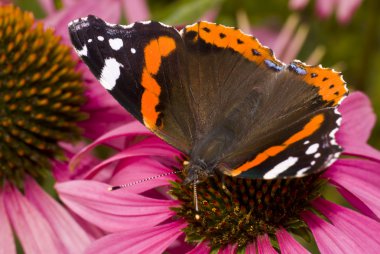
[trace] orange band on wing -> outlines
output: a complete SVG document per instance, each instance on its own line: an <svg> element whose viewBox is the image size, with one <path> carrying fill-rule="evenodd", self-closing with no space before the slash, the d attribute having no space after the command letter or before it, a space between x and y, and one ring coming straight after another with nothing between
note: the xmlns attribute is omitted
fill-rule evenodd
<svg viewBox="0 0 380 254"><path fill-rule="evenodd" d="M160 112L157 111L156 108L159 103L159 97L161 93L161 88L154 77L158 72L162 62L162 58L167 56L176 49L176 45L174 39L167 36L161 36L156 39L151 40L144 49L144 55L145 65L143 69L141 80L141 84L144 88L144 91L142 95L141 106L141 111L144 123L147 127L153 130L157 128L156 123L159 117Z"/></svg>
<svg viewBox="0 0 380 254"><path fill-rule="evenodd" d="M289 146L294 143L299 141L311 135L319 129L325 118L323 114L319 114L315 116L304 126L302 130L296 133L286 140L283 144L271 147L260 153L252 160L245 163L239 167L231 171L231 176L236 176L264 162L270 157L276 156L278 154L283 151Z"/></svg>
<svg viewBox="0 0 380 254"><path fill-rule="evenodd" d="M239 53L244 57L249 60L258 64L262 63L265 60L269 60L278 65L282 65L282 63L275 58L272 51L268 48L263 46L257 39L252 36L245 34L239 30L234 28L216 24L205 22L199 22L189 26L187 26L185 30L187 32L194 32L198 35L194 38L195 42L198 38L198 36L207 43L209 43L220 48L230 48L235 51Z"/></svg>
<svg viewBox="0 0 380 254"><path fill-rule="evenodd" d="M318 94L322 97L323 101L332 102L332 106L335 106L339 104L342 98L346 96L348 92L346 85L346 83L343 79L341 73L337 72L332 69L328 68L324 68L321 66L310 66L299 61L293 61L292 65L293 64L299 68L304 70L306 74L302 75L302 79L308 84L319 88Z"/></svg>

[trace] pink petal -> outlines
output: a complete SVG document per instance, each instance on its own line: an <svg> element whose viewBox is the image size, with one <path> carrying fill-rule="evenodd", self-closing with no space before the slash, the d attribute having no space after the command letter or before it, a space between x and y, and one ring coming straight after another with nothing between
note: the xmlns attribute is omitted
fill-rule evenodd
<svg viewBox="0 0 380 254"><path fill-rule="evenodd" d="M291 54L292 55L286 54L287 48L287 47L292 41L298 25L299 23L299 19L296 15L291 15L287 20L285 24L282 28L280 32L273 41L275 42L272 48L276 55L281 58L285 55L288 55L288 58L292 58L299 52L295 52Z"/></svg>
<svg viewBox="0 0 380 254"><path fill-rule="evenodd" d="M300 10L304 8L308 4L309 0L290 0L289 3L289 8L295 10Z"/></svg>
<svg viewBox="0 0 380 254"><path fill-rule="evenodd" d="M256 243L254 242L250 244L249 244L246 249L246 254L254 254L258 253L256 251Z"/></svg>
<svg viewBox="0 0 380 254"><path fill-rule="evenodd" d="M229 245L231 244L228 245L224 248L220 250L219 250L218 254L231 254L236 253L237 247L237 245Z"/></svg>
<svg viewBox="0 0 380 254"><path fill-rule="evenodd" d="M333 164L326 172L323 176L331 180L330 182L348 191L358 198L380 218L380 184L379 186L380 178L380 163L366 160L348 159L342 159Z"/></svg>
<svg viewBox="0 0 380 254"><path fill-rule="evenodd" d="M126 15L128 22L131 23L138 21L142 21L147 20L150 18L149 9L146 1L144 0L123 0L123 3L124 11Z"/></svg>
<svg viewBox="0 0 380 254"><path fill-rule="evenodd" d="M284 229L281 229L276 232L276 236L279 244L280 249L282 254L304 254L311 253L307 250L297 241Z"/></svg>
<svg viewBox="0 0 380 254"><path fill-rule="evenodd" d="M84 17L90 14L96 15L105 20L111 23L115 23L119 22L120 18L121 11L121 5L120 1L114 1L100 0L96 1L90 0L84 0L80 1L76 1L76 4L72 4L65 8L55 13L44 20L45 25L54 28L58 34L62 36L63 40L68 44L70 44L69 37L67 31L67 24L71 21L78 18Z"/></svg>
<svg viewBox="0 0 380 254"><path fill-rule="evenodd" d="M184 223L176 221L174 222L154 227L141 226L135 229L117 233L111 234L96 241L91 246L86 252L88 254L127 254L131 253L138 254L148 253L153 254L161 254L184 232L180 231L187 225Z"/></svg>
<svg viewBox="0 0 380 254"><path fill-rule="evenodd" d="M334 226L345 232L345 234L351 238L359 246L366 250L366 253L379 253L380 247L380 240L378 237L380 230L380 223L354 211L338 205L332 203L326 200L319 198L313 202L313 206L325 215Z"/></svg>
<svg viewBox="0 0 380 254"><path fill-rule="evenodd" d="M362 213L368 217L372 218L376 220L379 218L369 209L367 205L365 205L362 201L347 190L343 188L338 188L339 193L354 207Z"/></svg>
<svg viewBox="0 0 380 254"><path fill-rule="evenodd" d="M316 9L318 16L320 16L321 18L325 18L330 17L335 7L336 3L337 0L317 0L316 5Z"/></svg>
<svg viewBox="0 0 380 254"><path fill-rule="evenodd" d="M130 147L103 161L94 167L86 173L83 177L86 179L91 179L100 171L106 166L113 162L116 162L120 160L129 159L137 157L150 157L154 156L161 157L169 159L173 159L180 154L177 151L165 144L161 142L158 143L156 139L147 139L142 141L137 144Z"/></svg>
<svg viewBox="0 0 380 254"><path fill-rule="evenodd" d="M92 240L80 226L76 222L64 208L60 205L45 192L38 185L33 179L29 177L25 183L25 191L26 197L39 211L44 217L55 232L58 237L69 253L82 253Z"/></svg>
<svg viewBox="0 0 380 254"><path fill-rule="evenodd" d="M342 124L336 136L337 142L343 146L345 154L361 156L378 160L380 160L380 152L366 144L376 121L376 117L373 111L370 101L367 96L360 92L354 92L345 99L339 109L342 115Z"/></svg>
<svg viewBox="0 0 380 254"><path fill-rule="evenodd" d="M94 148L99 145L107 142L117 138L129 136L135 137L139 135L152 135L150 131L148 130L141 124L136 121L134 121L119 127L111 131L106 133L93 142L89 145L85 147L74 156L73 157L70 162L69 167L70 169L74 169L78 163L79 163L83 156L86 156L88 152L89 152Z"/></svg>
<svg viewBox="0 0 380 254"><path fill-rule="evenodd" d="M17 189L7 184L4 188L3 197L7 214L22 246L25 253L67 253L64 247L58 239L47 221L41 213L24 197L21 194Z"/></svg>
<svg viewBox="0 0 380 254"><path fill-rule="evenodd" d="M198 244L195 248L185 254L201 254L210 253L211 250L206 243L202 242L203 243Z"/></svg>
<svg viewBox="0 0 380 254"><path fill-rule="evenodd" d="M208 10L204 15L203 13L203 16L198 20L202 21L215 22L216 19L219 13L219 9L217 8L215 9Z"/></svg>
<svg viewBox="0 0 380 254"><path fill-rule="evenodd" d="M344 24L348 23L351 19L356 10L358 9L362 2L362 0L338 0L337 13L338 20L343 24Z"/></svg>
<svg viewBox="0 0 380 254"><path fill-rule="evenodd" d="M2 192L0 188L0 220L1 224L0 229L0 253L9 254L16 254L16 249L12 231L5 208L3 192Z"/></svg>
<svg viewBox="0 0 380 254"><path fill-rule="evenodd" d="M48 15L51 15L55 13L56 11L54 4L54 1L52 0L38 0L38 1L40 5Z"/></svg>
<svg viewBox="0 0 380 254"><path fill-rule="evenodd" d="M322 254L336 254L359 253L365 253L365 250L361 249L355 242L348 238L346 234L336 227L323 220L314 214L309 211L307 211L302 214L303 218L308 225L314 237L319 249Z"/></svg>
<svg viewBox="0 0 380 254"><path fill-rule="evenodd" d="M267 234L263 234L265 235L258 236L257 239L256 243L257 247L257 253L260 254L277 254L277 252L272 246L270 242L270 240Z"/></svg>
<svg viewBox="0 0 380 254"><path fill-rule="evenodd" d="M168 219L174 215L173 211L169 210L169 207L173 207L178 205L178 201L172 200L162 200L149 198L123 190L115 191L111 192L107 190L108 185L99 182L91 181L77 180L56 184L56 188L62 201L72 210L86 220L91 222L102 229L109 232L121 231L121 230L138 228L142 225L147 226L154 226Z"/></svg>
<svg viewBox="0 0 380 254"><path fill-rule="evenodd" d="M119 165L121 169L114 175L110 181L110 185L112 186L135 182L139 181L160 175L166 173L170 173L174 171L169 168L164 166L155 159L147 158L137 158L133 160L126 160L122 161ZM165 176L143 182L130 186L127 190L128 192L139 193L161 186L168 185L169 181L173 181L177 179L177 176L173 174Z"/></svg>

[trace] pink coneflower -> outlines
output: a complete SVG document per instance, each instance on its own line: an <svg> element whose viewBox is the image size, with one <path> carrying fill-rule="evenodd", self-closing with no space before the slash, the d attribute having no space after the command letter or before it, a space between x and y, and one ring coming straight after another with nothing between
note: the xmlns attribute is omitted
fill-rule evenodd
<svg viewBox="0 0 380 254"><path fill-rule="evenodd" d="M225 178L227 190L223 190L220 179L211 179L198 187L198 196L201 208L200 218L195 218L192 188L182 185L180 176L173 174L136 184L125 190L110 192L105 191L109 185L133 182L154 176L171 172L173 167L180 167L173 157L180 156L177 152L148 132L141 129L140 124L133 122L105 135L76 155L71 163L76 164L84 158L89 157L88 152L97 145L117 140L126 142L114 156L94 166L79 180L56 184L59 195L66 205L83 218L110 234L92 243L86 253L161 253L165 251L173 253L180 248L182 253L208 253L215 250L221 253L277 253L310 253L293 236L298 236L307 239L310 231L315 240L321 253L377 253L380 247L380 241L377 236L380 225L378 221L380 213L380 190L378 184L380 180L380 152L368 145L367 140L375 122L375 117L367 97L363 93L356 92L348 96L339 109L342 115L342 125L337 135L338 142L344 149L344 156L320 175L314 175L300 179L267 181ZM335 204L323 197L323 187L327 184L332 185L358 210L354 210Z"/></svg>
<svg viewBox="0 0 380 254"><path fill-rule="evenodd" d="M351 19L356 10L358 9L362 2L362 0L316 0L316 11L318 16L322 18L329 18L336 9L336 14L337 18L340 23L344 24L348 23ZM308 4L309 0L289 0L289 7L294 10L300 10L304 8Z"/></svg>
<svg viewBox="0 0 380 254"><path fill-rule="evenodd" d="M137 20L145 20L149 18L149 10L145 1L127 0L123 0L109 1L105 0L97 1L90 0L74 1L62 0L63 8L57 10L53 0L39 0L45 11L48 15L44 20L45 25L53 28L56 34L60 35L64 44L71 45L68 36L67 25L70 21L91 13L99 16L116 23L120 21L122 13L121 10L124 10L126 17L129 22L133 22ZM129 115L101 86L97 85L98 82L81 60L76 68L83 74L86 88L85 95L87 99L86 103L83 105L82 110L89 113L89 119L78 124L81 128L85 129L84 136L91 139L95 139L107 131L114 129L122 124L131 120ZM73 53L73 58L78 59L77 54Z"/></svg>
<svg viewBox="0 0 380 254"><path fill-rule="evenodd" d="M0 219L1 223L0 253L16 253L14 234L16 235L25 253L76 253L81 252L88 246L92 239L79 225L65 208L45 192L39 184L43 184L53 168L52 164L64 160L65 147L61 144L76 142L81 138L81 131L77 123L86 119L86 114L80 109L85 100L81 74L76 69L76 63L71 57L70 48L61 44L59 37L55 36L51 29L44 29L42 23L36 23L31 13L23 12L19 9L10 5L0 6L1 55L0 60L0 87L1 91L0 106Z"/></svg>

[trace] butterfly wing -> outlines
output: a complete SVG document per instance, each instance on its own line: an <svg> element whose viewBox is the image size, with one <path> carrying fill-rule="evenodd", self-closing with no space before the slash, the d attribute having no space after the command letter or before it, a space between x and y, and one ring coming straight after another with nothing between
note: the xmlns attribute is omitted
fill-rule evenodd
<svg viewBox="0 0 380 254"><path fill-rule="evenodd" d="M78 54L100 82L133 116L161 138L186 153L191 148L191 130L195 128L189 113L188 103L184 93L187 80L181 73L181 68L185 65L184 58L184 45L180 35L176 29L157 22L144 22L136 23L126 26L109 24L94 16L89 16L69 23L69 31L72 42Z"/></svg>
<svg viewBox="0 0 380 254"><path fill-rule="evenodd" d="M287 66L276 59L270 49L263 46L253 37L245 34L236 29L206 22L200 22L185 28L182 33L188 54L188 67L193 79L190 83L195 113L197 117L198 139L194 144L191 156L205 161L229 175L252 178L269 178L301 175L320 171L337 156L340 148L334 141L333 133L337 130L340 117L335 108L347 94L344 81L337 72L317 66L308 66L298 61L293 62ZM310 127L315 126L314 131L301 131ZM315 149L317 150L311 155L305 153ZM308 140L312 146L308 151ZM319 119L319 124L314 123Z"/></svg>

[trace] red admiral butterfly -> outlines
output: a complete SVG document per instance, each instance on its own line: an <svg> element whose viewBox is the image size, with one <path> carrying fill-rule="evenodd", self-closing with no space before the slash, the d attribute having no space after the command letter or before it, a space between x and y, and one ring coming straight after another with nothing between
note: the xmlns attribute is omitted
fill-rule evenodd
<svg viewBox="0 0 380 254"><path fill-rule="evenodd" d="M216 173L221 173L235 177L271 179L276 178L299 177L319 172L335 161L342 151L334 139L341 120L337 107L348 93L340 73L318 66L309 66L296 60L287 65L276 59L270 49L261 45L256 38L230 27L206 22L199 22L186 27L179 32L173 27L151 21L134 23L127 26L109 24L93 15L69 23L69 30L72 42L77 52L103 86L138 120L158 136L187 155L189 159L184 168L185 182L199 182Z"/></svg>

